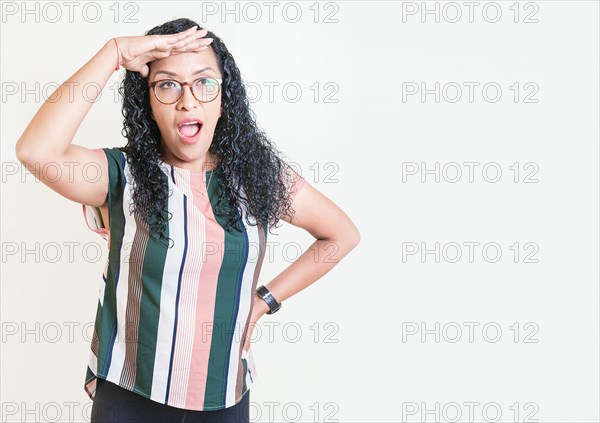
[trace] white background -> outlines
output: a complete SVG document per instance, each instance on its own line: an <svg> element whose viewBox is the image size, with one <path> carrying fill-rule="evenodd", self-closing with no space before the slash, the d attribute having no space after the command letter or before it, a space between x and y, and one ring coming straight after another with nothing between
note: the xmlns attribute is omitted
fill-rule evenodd
<svg viewBox="0 0 600 423"><path fill-rule="evenodd" d="M172 18L189 17L223 38L249 86L261 86L263 95L251 102L259 123L289 160L297 162L306 180L342 207L361 231L362 243L329 273L301 293L287 300L281 311L260 321L276 323L271 341L265 333L252 346L259 376L251 391L253 421L353 422L482 421L599 422L598 212L599 66L598 2L478 2L470 23L468 6L462 2L382 2L276 3L271 22L267 3L226 3L236 14L224 14L224 2L76 3L71 23L66 3L29 3L30 14L24 14L22 2L4 2L1 32L2 245L1 304L2 331L1 380L2 421L57 421L86 421L92 404L83 390L90 341L82 327L94 321L99 284L107 253L104 241L86 227L80 205L60 196L33 178L17 161L13 147L43 101L114 36L138 35ZM121 106L115 90L123 70L113 74L100 100L92 108L72 142L91 148L123 146ZM288 264L276 244L262 269L260 283L265 284ZM298 241L305 249L313 240L305 231L284 224L270 242ZM105 247L103 258L92 263L84 258L82 248L87 242ZM439 183L432 174L402 175L411 162L431 170L439 163ZM281 88L291 82L303 90L297 103L283 96ZM433 90L439 82L439 103L433 94L403 96L411 86ZM285 324L302 328L298 343L283 337ZM485 83L503 90L498 102L482 95ZM460 165L463 177L455 183L453 162ZM472 183L465 162L477 162ZM439 23L434 14L421 14L423 7L440 10ZM440 255L420 255L423 248L434 250L438 242ZM414 244L419 249L416 255L402 255ZM455 86L462 88L462 97L454 102ZM470 261L468 243L478 243ZM65 243L74 242L72 262ZM503 173L497 182L490 182L499 167ZM477 85L469 102L468 83ZM453 263L457 244L463 256ZM269 83L278 83L270 100ZM503 255L493 263L497 246ZM524 183L527 174L538 182ZM475 403L472 418L467 403ZM515 183L514 162L520 170ZM503 15L493 24L498 8ZM294 23L298 7L303 15ZM463 16L453 23L457 9ZM263 16L253 22L257 9Z"/></svg>

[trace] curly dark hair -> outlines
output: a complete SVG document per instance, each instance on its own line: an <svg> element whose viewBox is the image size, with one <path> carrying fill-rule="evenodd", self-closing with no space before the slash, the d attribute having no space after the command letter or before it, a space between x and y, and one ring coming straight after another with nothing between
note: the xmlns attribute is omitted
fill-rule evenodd
<svg viewBox="0 0 600 423"><path fill-rule="evenodd" d="M246 207L246 222L250 225L259 223L269 228L276 227L281 213L294 218L288 189L292 182L291 167L264 132L257 127L254 113L250 108L242 77L234 59L221 39L210 30L206 36L214 39L210 46L216 54L223 77L221 115L217 123L209 151L219 157L219 169L223 182L214 215L228 216L226 230L242 230L241 218L242 214L241 203ZM135 189L132 193L133 204L129 210L148 225L150 234L155 238L173 241L165 235L169 213L167 209L168 196L167 187L168 181L158 162L164 158L160 141L161 136L157 123L151 118L150 95L148 77L144 78L137 72L128 71L118 88L123 100L122 112L124 119L123 135L128 139L127 144L119 149L126 153L128 165L135 181ZM178 33L194 26L204 29L191 19L181 18L167 22L148 31L145 35ZM255 219L255 223L248 221L249 214ZM240 187L245 195L240 196Z"/></svg>

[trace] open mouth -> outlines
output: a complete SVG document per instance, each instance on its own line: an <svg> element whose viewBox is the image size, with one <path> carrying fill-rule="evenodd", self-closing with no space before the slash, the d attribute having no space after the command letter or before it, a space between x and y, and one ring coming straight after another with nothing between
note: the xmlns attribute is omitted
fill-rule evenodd
<svg viewBox="0 0 600 423"><path fill-rule="evenodd" d="M196 136L200 131L202 127L202 124L198 122L192 122L188 123L185 123L181 125L178 126L178 131L185 137L190 138Z"/></svg>

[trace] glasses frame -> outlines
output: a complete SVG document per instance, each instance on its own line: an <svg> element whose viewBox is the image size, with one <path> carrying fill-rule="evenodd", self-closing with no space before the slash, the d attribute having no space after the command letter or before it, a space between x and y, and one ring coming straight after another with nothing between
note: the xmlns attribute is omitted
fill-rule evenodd
<svg viewBox="0 0 600 423"><path fill-rule="evenodd" d="M174 104L178 102L183 95L185 85L189 86L191 92L194 98L198 101L202 103L209 103L215 100L218 96L221 89L223 78L207 77L200 77L195 79L191 83L186 81L184 82L176 80L172 78L166 78L154 81L151 83L149 85L153 92L155 97L160 103L165 104ZM203 101L197 98L194 92L192 84L196 82L201 79L210 79L218 81L218 88L217 92L215 96L212 100L208 101ZM168 103L160 100L155 90L157 84L166 81L171 81L176 82L180 85L181 89L180 95L175 101Z"/></svg>

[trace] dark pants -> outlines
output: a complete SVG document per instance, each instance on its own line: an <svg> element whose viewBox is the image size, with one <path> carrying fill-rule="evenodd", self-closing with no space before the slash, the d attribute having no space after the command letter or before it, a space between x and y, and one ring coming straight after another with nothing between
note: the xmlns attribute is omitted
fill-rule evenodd
<svg viewBox="0 0 600 423"><path fill-rule="evenodd" d="M156 402L98 377L96 391L92 408L91 423L218 423L249 423L249 390L239 403L225 409L210 411L198 411L181 409Z"/></svg>

